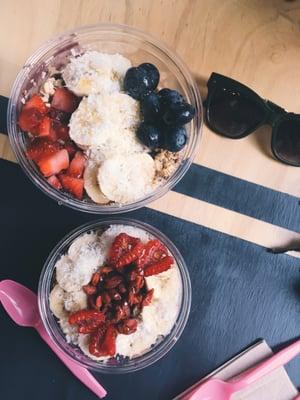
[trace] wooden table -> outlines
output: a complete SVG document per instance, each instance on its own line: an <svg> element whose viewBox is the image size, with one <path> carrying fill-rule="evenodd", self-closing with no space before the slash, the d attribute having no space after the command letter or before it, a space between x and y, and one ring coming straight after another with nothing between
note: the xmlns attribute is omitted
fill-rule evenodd
<svg viewBox="0 0 300 400"><path fill-rule="evenodd" d="M1 24L0 47L0 95L9 96L12 83L27 57L47 39L70 28L82 25L106 22L127 24L147 31L165 42L185 60L199 84L201 95L206 96L206 81L212 71L230 76L250 86L262 96L293 112L300 113L300 0L291 1L269 0L94 0L55 0L42 2L35 0L0 0L0 20ZM199 186L196 194L192 195L179 187L148 207L205 227L264 247L279 246L300 239L298 197L300 198L299 169L285 165L273 159L270 153L270 127L263 127L249 137L236 141L222 138L205 127L200 150L196 157L194 166L197 179L201 178L199 170L218 175L222 193L217 199L207 193L203 195ZM0 133L0 158L15 161L6 135ZM238 199L238 188L250 190L250 197ZM295 211L295 219L289 208L289 204ZM272 204L264 203L265 195L269 200ZM202 184L209 184L207 176ZM274 206L273 214L267 211ZM290 211L289 218L284 217Z"/></svg>

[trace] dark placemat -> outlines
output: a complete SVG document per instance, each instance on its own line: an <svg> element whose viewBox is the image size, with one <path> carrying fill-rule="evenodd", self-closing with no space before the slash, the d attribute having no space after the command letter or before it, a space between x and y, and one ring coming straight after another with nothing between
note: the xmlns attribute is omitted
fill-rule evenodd
<svg viewBox="0 0 300 400"><path fill-rule="evenodd" d="M139 399L150 400L168 400L259 338L265 338L271 346L278 346L298 336L300 329L299 319L300 303L300 263L298 259L284 255L272 255L260 246L172 217L145 208L126 215L153 224L171 238L185 257L191 276L193 292L192 309L186 329L175 347L162 359L152 366L138 372L122 376L96 375L109 392L107 400ZM1 262L0 279L14 279L36 291L41 268L48 254L56 243L70 230L87 221L94 220L95 216L77 212L58 205L34 187L17 165L1 160L0 165L0 177L4 190L0 202L0 218L2 225L2 238L0 246ZM1 384L0 399L50 399L85 400L97 398L75 379L32 329L17 327L0 307L0 330L1 334L0 351L2 361L0 369ZM288 371L295 385L300 385L300 358L289 364Z"/></svg>

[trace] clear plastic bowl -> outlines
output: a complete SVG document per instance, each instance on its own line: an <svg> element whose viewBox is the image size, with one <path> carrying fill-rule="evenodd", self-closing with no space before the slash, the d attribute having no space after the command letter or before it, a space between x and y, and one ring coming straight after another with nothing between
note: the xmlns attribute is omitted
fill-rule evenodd
<svg viewBox="0 0 300 400"><path fill-rule="evenodd" d="M178 250L174 245L165 235L155 228L147 224L133 220L125 219L109 219L86 224L70 232L53 250L49 256L45 264L40 277L38 292L38 298L40 314L44 325L48 333L56 345L66 354L75 361L86 367L102 373L124 373L136 371L151 365L165 355L176 343L183 331L188 319L191 303L191 285L188 271L185 263L181 255ZM49 295L52 287L55 265L60 256L66 253L70 245L76 238L84 233L97 230L101 231L113 224L117 224L133 226L141 229L147 232L164 243L176 261L179 269L182 286L182 294L181 303L177 319L170 333L159 342L154 345L147 353L132 359L121 359L113 358L104 363L95 361L91 359L81 351L79 347L72 344L67 343L65 336L50 309L49 304Z"/></svg>
<svg viewBox="0 0 300 400"><path fill-rule="evenodd" d="M47 42L41 47L29 58L16 78L12 89L8 106L7 124L11 145L18 161L25 172L35 185L39 187L42 191L59 203L82 211L99 214L114 214L133 210L141 207L159 198L172 188L184 176L191 164L200 140L202 129L202 104L197 85L186 66L180 58L158 40L143 32L127 26L108 24L101 24L74 29ZM18 115L22 106L21 100L26 92L30 94L35 93L40 85L49 74L49 67L59 68L65 65L72 51L86 50L91 49L111 53L119 53L130 59L134 65L146 62L151 62L157 66L161 74L160 86L176 89L184 95L189 103L193 104L196 110L195 119L187 126L188 136L188 141L183 153L182 162L172 176L161 186L151 193L135 202L122 205L114 204L100 205L87 200L80 201L67 194L56 190L48 184L39 172L34 163L27 158L25 153L27 138L20 130L17 124Z"/></svg>

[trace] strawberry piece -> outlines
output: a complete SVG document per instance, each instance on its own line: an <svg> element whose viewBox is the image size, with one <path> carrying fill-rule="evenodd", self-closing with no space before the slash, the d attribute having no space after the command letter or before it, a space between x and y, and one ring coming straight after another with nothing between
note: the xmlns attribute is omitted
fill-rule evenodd
<svg viewBox="0 0 300 400"><path fill-rule="evenodd" d="M51 175L55 175L59 173L63 170L68 168L69 164L69 156L67 150L63 149L62 149L48 156L40 158L37 162L37 163L42 174L46 177L50 177ZM63 186L64 186L62 182L61 182Z"/></svg>
<svg viewBox="0 0 300 400"><path fill-rule="evenodd" d="M67 113L70 113L74 112L78 105L78 99L72 92L65 88L57 88L55 91L51 104L52 107L61 111L63 111Z"/></svg>
<svg viewBox="0 0 300 400"><path fill-rule="evenodd" d="M141 268L149 264L151 264L158 261L164 257L168 255L168 251L166 247L158 239L155 239L148 241L146 245L145 244L145 249L142 255L138 259L136 263L138 268Z"/></svg>
<svg viewBox="0 0 300 400"><path fill-rule="evenodd" d="M27 157L32 160L36 162L38 162L41 158L46 157L50 155L55 153L61 149L61 147L59 143L54 143L46 138L36 138L30 145L27 150L26 153Z"/></svg>
<svg viewBox="0 0 300 400"><path fill-rule="evenodd" d="M109 262L111 265L115 265L122 255L128 252L134 246L140 242L140 239L135 238L130 236L125 233L120 233L122 234L117 235L113 243L109 252Z"/></svg>
<svg viewBox="0 0 300 400"><path fill-rule="evenodd" d="M75 196L77 199L81 200L83 196L84 183L83 179L79 179L77 178L71 177L65 174L62 174L58 176L64 189Z"/></svg>
<svg viewBox="0 0 300 400"><path fill-rule="evenodd" d="M25 104L23 107L23 110L34 109L38 110L41 114L45 115L47 111L47 108L41 97L38 95L33 95Z"/></svg>
<svg viewBox="0 0 300 400"><path fill-rule="evenodd" d="M120 269L125 266L130 264L134 261L138 259L140 257L144 250L144 245L140 242L133 246L131 250L130 250L124 254L122 254L114 266L118 269Z"/></svg>
<svg viewBox="0 0 300 400"><path fill-rule="evenodd" d="M64 145L65 149L68 151L70 159L71 157L72 159L75 154L77 150L77 148L75 144L71 141L66 141Z"/></svg>
<svg viewBox="0 0 300 400"><path fill-rule="evenodd" d="M71 114L54 108L52 107L50 107L48 114L50 117L52 119L63 124L68 124L69 120L70 120Z"/></svg>
<svg viewBox="0 0 300 400"><path fill-rule="evenodd" d="M90 353L98 357L103 356L114 356L116 352L116 343L117 331L113 325L109 325L105 333L103 335L103 328L100 327L96 334L92 335L91 340L89 345L89 349Z"/></svg>
<svg viewBox="0 0 300 400"><path fill-rule="evenodd" d="M165 271L169 269L174 262L174 261L173 257L169 256L166 256L157 262L153 264L151 264L145 267L144 272L145 277L158 274Z"/></svg>
<svg viewBox="0 0 300 400"><path fill-rule="evenodd" d="M118 324L117 328L119 333L127 335L129 335L133 333L137 330L137 326L138 324L136 319L131 319L133 318L125 320Z"/></svg>
<svg viewBox="0 0 300 400"><path fill-rule="evenodd" d="M62 189L62 186L58 178L54 175L53 175L51 176L47 179L47 180L49 184L55 188L55 189L60 190Z"/></svg>
<svg viewBox="0 0 300 400"><path fill-rule="evenodd" d="M18 124L22 131L33 133L31 134L36 134L38 131L39 125L41 122L43 118L43 114L38 110L33 108L29 109L25 109L23 108L19 116L18 123Z"/></svg>
<svg viewBox="0 0 300 400"><path fill-rule="evenodd" d="M80 310L70 315L68 320L71 325L77 324L81 324L85 322L96 321L97 321L99 325L100 323L104 322L105 318L104 314L102 312L93 310Z"/></svg>
<svg viewBox="0 0 300 400"><path fill-rule="evenodd" d="M150 291L149 289L148 291L144 297L142 302L142 306L148 306L151 302L154 294L154 290L153 287Z"/></svg>
<svg viewBox="0 0 300 400"><path fill-rule="evenodd" d="M86 159L84 155L81 151L77 151L75 155L70 164L69 168L67 172L68 175L75 178L81 178L83 174L85 167L86 163Z"/></svg>
<svg viewBox="0 0 300 400"><path fill-rule="evenodd" d="M37 130L39 138L40 137L45 137L55 142L58 138L54 129L53 128L53 120L52 120L47 116L45 116L41 122Z"/></svg>

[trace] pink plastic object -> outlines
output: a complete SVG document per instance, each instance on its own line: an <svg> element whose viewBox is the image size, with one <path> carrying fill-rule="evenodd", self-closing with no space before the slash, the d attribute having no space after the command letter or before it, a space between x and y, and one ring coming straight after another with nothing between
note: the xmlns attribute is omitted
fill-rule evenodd
<svg viewBox="0 0 300 400"><path fill-rule="evenodd" d="M54 344L43 326L39 313L36 294L22 285L12 280L4 280L0 282L0 301L6 311L16 324L26 327L32 327L36 329L41 337L68 368L78 379L100 398L105 397L107 393L106 391L86 368L82 367L69 358Z"/></svg>
<svg viewBox="0 0 300 400"><path fill-rule="evenodd" d="M230 400L231 395L247 387L261 378L287 363L300 353L300 340L298 340L292 344L271 357L265 361L227 382L217 379L209 379L188 395L183 398L186 400Z"/></svg>

